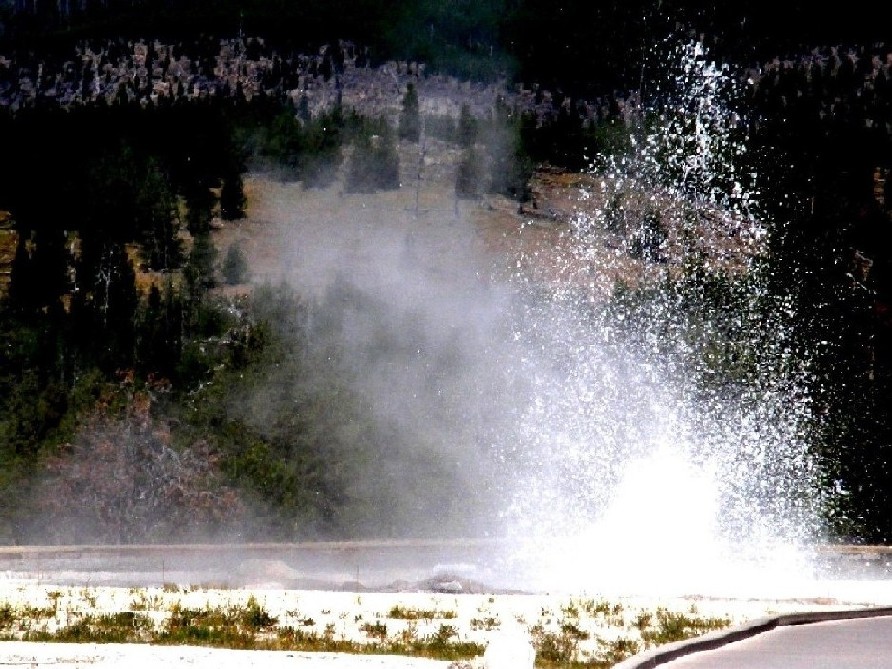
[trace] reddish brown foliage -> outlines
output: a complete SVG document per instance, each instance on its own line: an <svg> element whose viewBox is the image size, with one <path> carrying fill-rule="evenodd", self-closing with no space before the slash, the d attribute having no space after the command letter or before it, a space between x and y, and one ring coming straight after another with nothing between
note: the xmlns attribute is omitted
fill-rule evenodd
<svg viewBox="0 0 892 669"><path fill-rule="evenodd" d="M201 440L182 450L172 446L169 428L150 417L148 398L135 397L126 419L112 419L100 413L87 422L73 441L63 446L57 455L47 461L44 478L36 485L35 507L41 518L39 533L45 540L68 542L131 543L175 540L213 534L244 519L245 509L236 491L226 486L219 471L219 456L208 442Z"/></svg>

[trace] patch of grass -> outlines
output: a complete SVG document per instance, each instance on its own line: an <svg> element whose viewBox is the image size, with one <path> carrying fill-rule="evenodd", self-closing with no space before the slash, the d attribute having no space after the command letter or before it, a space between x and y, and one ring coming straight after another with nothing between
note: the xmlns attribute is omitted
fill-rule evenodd
<svg viewBox="0 0 892 669"><path fill-rule="evenodd" d="M90 591L86 587L81 591L81 595L91 608L96 608L96 595Z"/></svg>
<svg viewBox="0 0 892 669"><path fill-rule="evenodd" d="M170 644L191 644L246 649L255 648L258 633L270 631L278 621L270 615L252 596L244 607L185 609L176 604L172 607L170 617L165 621L163 629L153 641L157 643Z"/></svg>
<svg viewBox="0 0 892 669"><path fill-rule="evenodd" d="M601 600L589 599L580 603L582 607L589 615L594 616L600 615L607 616L618 616L622 614L623 610L623 606L618 603L612 603L606 600L600 599Z"/></svg>
<svg viewBox="0 0 892 669"><path fill-rule="evenodd" d="M653 617L653 613L649 611L642 611L637 614L633 624L641 633L652 625Z"/></svg>
<svg viewBox="0 0 892 669"><path fill-rule="evenodd" d="M257 648L320 652L339 652L355 654L379 654L421 657L447 661L466 660L482 654L485 648L480 644L454 640L458 633L449 625L442 625L435 634L422 638L418 638L413 627L407 634L405 631L393 639L387 639L385 626L377 624L367 625L369 636L375 636L375 641L365 643L335 638L333 634L318 633L294 628L279 629L275 641L258 644Z"/></svg>
<svg viewBox="0 0 892 669"><path fill-rule="evenodd" d="M387 637L387 627L379 622L376 621L374 624L369 623L365 623L360 626L360 630L368 636L368 637L377 639L383 642Z"/></svg>
<svg viewBox="0 0 892 669"><path fill-rule="evenodd" d="M530 630L534 647L536 651L536 667L548 669L606 669L638 652L640 645L634 639L622 638L609 642L597 639L598 651L596 655L590 651L581 649L581 642L588 641L592 638L590 633L580 628L577 624L565 620L560 626L560 632L547 631L542 624L535 625ZM562 612L568 613L567 607L563 607Z"/></svg>
<svg viewBox="0 0 892 669"><path fill-rule="evenodd" d="M567 666L576 660L578 649L579 639L571 635L546 631L542 625L536 625L531 628L531 634L534 647L536 651L536 661L538 665L547 667L562 666Z"/></svg>
<svg viewBox="0 0 892 669"><path fill-rule="evenodd" d="M572 601L566 605L561 607L561 611L566 617L579 618L580 614L580 610L578 606Z"/></svg>
<svg viewBox="0 0 892 669"><path fill-rule="evenodd" d="M247 628L259 631L274 626L278 621L278 619L270 616L263 606L261 606L252 595L248 600L244 609L238 609L240 624Z"/></svg>
<svg viewBox="0 0 892 669"><path fill-rule="evenodd" d="M53 618L56 614L56 610L55 607L38 607L28 605L16 613L16 617L20 620L27 621L36 621Z"/></svg>
<svg viewBox="0 0 892 669"><path fill-rule="evenodd" d="M658 608L655 613L656 620L655 625L641 630L641 635L646 647L651 647L695 637L708 632L726 628L731 624L730 618L704 618L693 616L678 612L671 612L664 608Z"/></svg>
<svg viewBox="0 0 892 669"><path fill-rule="evenodd" d="M386 616L391 619L416 620L453 619L457 619L457 613L453 611L447 611L429 610L408 608L400 605L394 605Z"/></svg>
<svg viewBox="0 0 892 669"><path fill-rule="evenodd" d="M577 624L564 622L560 625L561 633L566 636L579 641L588 640L591 634L581 629Z"/></svg>
<svg viewBox="0 0 892 669"><path fill-rule="evenodd" d="M464 640L456 611L393 606L387 615L377 614L374 621L363 622L361 617L339 612L339 620L352 619L362 633L358 639L348 640L333 621L323 625L295 609L286 614L283 622L271 615L253 595L244 604L190 609L179 603L165 604L162 594L151 595L132 589L130 610L94 616L69 609L62 611L63 597L50 592L48 603L37 606L17 606L0 602L0 639L112 643L186 644L240 649L342 652L356 654L391 654L461 662L483 654L485 645ZM700 616L695 606L682 613L662 609L629 613L630 623L624 622L623 606L600 600L573 599L555 616L553 610L542 609L543 618L529 630L536 652L537 668L605 669L645 649L730 626L730 619ZM478 617L469 619L470 632L497 630L502 623L487 611L479 610ZM592 625L626 629L632 636L599 638ZM522 616L517 616L519 625L528 626Z"/></svg>
<svg viewBox="0 0 892 669"><path fill-rule="evenodd" d="M458 638L458 632L453 626L442 624L434 634L421 639L417 639L406 645L410 655L450 661L468 659L482 654L485 648L480 644L472 642L453 640Z"/></svg>
<svg viewBox="0 0 892 669"><path fill-rule="evenodd" d="M153 599L138 591L131 591L133 610L99 615L82 615L69 613L69 624L49 632L48 623L57 616L54 608L29 606L18 608L8 603L0 604L0 640L19 639L50 642L139 643L170 645L194 645L240 649L342 652L356 654L386 654L416 656L448 661L467 660L483 653L484 645L460 640L457 628L443 623L432 634L422 637L418 635L417 620L458 618L453 611L433 611L399 608L395 612L407 622L406 627L390 639L384 622L366 623L361 628L369 637L367 641L352 641L337 637L335 624L329 622L322 631L313 630L316 622L293 611L301 626L278 628L278 621L253 596L242 606L187 608L175 602L169 609L167 619L156 625L145 612Z"/></svg>
<svg viewBox="0 0 892 669"><path fill-rule="evenodd" d="M135 611L142 611L157 610L161 607L163 600L160 595L149 596L147 592L136 589L131 589L131 594L133 598L130 603L130 610Z"/></svg>
<svg viewBox="0 0 892 669"><path fill-rule="evenodd" d="M500 623L495 617L489 617L485 618L474 618L470 620L471 630L476 631L482 630L491 631L501 626Z"/></svg>
<svg viewBox="0 0 892 669"><path fill-rule="evenodd" d="M636 640L625 637L621 637L608 642L599 639L599 646L602 659L611 665L616 664L638 653L641 649L641 644Z"/></svg>
<svg viewBox="0 0 892 669"><path fill-rule="evenodd" d="M23 635L23 640L32 641L113 643L139 643L151 640L153 625L151 620L146 616L132 612L118 612L120 613L97 615L85 615L75 622L65 626L54 632L42 630L27 632Z"/></svg>
<svg viewBox="0 0 892 669"><path fill-rule="evenodd" d="M15 614L12 607L9 603L0 604L0 628L5 628L11 626L15 620Z"/></svg>
<svg viewBox="0 0 892 669"><path fill-rule="evenodd" d="M314 652L340 652L356 654L375 653L379 644L367 644L341 639L336 639L330 634L320 634L314 631L291 627L287 627L277 630L275 639L264 643L261 647L277 650L290 650Z"/></svg>

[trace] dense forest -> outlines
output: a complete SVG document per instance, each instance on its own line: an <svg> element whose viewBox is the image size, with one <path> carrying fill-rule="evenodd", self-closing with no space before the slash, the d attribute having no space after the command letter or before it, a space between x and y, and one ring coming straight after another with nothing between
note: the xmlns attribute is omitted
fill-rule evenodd
<svg viewBox="0 0 892 669"><path fill-rule="evenodd" d="M319 4L250 0L210 2L203 0L129 0L125 2L87 0L46 3L7 0L0 4L0 23L6 27L4 42L51 48L73 38L152 35L166 41L191 40L200 34L233 35L241 31L300 48L347 39L368 47L372 59L407 58L422 60L439 70L469 77L501 76L506 73L520 81L534 81L575 94L614 88L628 89L640 83L640 68L649 46L680 25L693 27L697 32L716 38L719 57L741 63L766 60L778 55L802 53L818 45L844 43L869 44L883 40L892 10L884 6L866 6L852 11L820 12L810 3L799 0L779 4L762 0L738 6L698 0L633 0L629 2L572 0L557 7L539 0L463 0L446 5L430 0L348 0Z"/></svg>
<svg viewBox="0 0 892 669"><path fill-rule="evenodd" d="M0 207L11 214L17 240L8 289L2 304L2 442L0 446L3 535L16 541L152 541L238 534L242 539L393 534L409 522L397 514L396 486L380 485L360 492L344 489L348 482L395 475L376 471L372 454L392 436L351 398L349 364L337 350L338 322L320 318L308 325L308 303L286 286L257 288L249 297L225 298L215 287L243 282L251 270L235 246L222 257L210 238L215 219L238 219L246 214L242 175L249 165L277 179L302 182L307 188L327 188L342 170L346 192L370 193L399 187L396 141L419 142L417 98L407 91L398 127L336 107L311 119L286 100L234 96L203 101L181 99L146 107L124 95L65 110L48 104L0 114L0 133L5 138ZM490 160L497 178L477 180L468 189L511 192L522 173ZM467 146L479 123L466 115L437 134L457 147ZM419 484L412 509L448 506L447 492ZM289 389L264 409L266 420L258 421L253 395L268 387ZM505 115L487 121L488 134L498 138L518 133L518 124ZM352 299L337 291L312 308L325 314L327 300ZM52 197L37 196L44 184L52 184Z"/></svg>
<svg viewBox="0 0 892 669"><path fill-rule="evenodd" d="M285 286L259 286L248 296L225 300L215 286L243 281L250 271L236 249L215 250L210 233L214 218L236 219L244 215L243 175L249 166L316 188L329 185L346 159L346 190L363 193L398 187L398 142L418 142L418 99L409 88L396 126L337 107L315 116L291 100L239 94L202 100L171 99L141 106L125 88L116 100L62 110L48 105L0 113L0 210L9 212L18 240L0 326L0 539L19 542L156 541L232 535L245 539L394 535L410 522L401 512L432 519L419 533L462 533L460 515L443 512L456 503L435 469L396 505L384 465L373 456L393 438L394 427L375 419L351 389L351 366L335 343L343 322L308 317L356 297L343 285L314 305ZM878 77L865 89L865 74L843 61L839 68L815 74L793 66L766 77L740 106L751 120L751 167L760 172L761 200L777 226L770 242L772 304L786 307L791 347L812 361L813 441L823 462L831 531L836 537L873 542L892 541L892 246L888 191L878 200L874 173L892 168L892 82ZM709 34L716 51L748 63L785 54L803 54L831 39L869 45L880 22L857 16L833 26L801 20L803 6L777 16L765 2L743 14L686 3L569 4L561 11L537 2L460 3L446 14L439 4L357 1L341 3L141 3L58 12L63 3L35 12L0 8L3 47L31 50L49 60L82 37L152 34L182 40L198 32L265 34L276 44L318 45L346 37L366 46L369 61L401 57L426 60L433 69L469 77L543 82L563 95L601 94L642 84L646 46L681 19ZM488 119L472 119L465 110L455 124L429 128L465 153L455 184L458 197L474 197L487 190L524 200L533 166L544 163L573 171L586 168L591 154L621 150L625 127L581 124L570 108L547 123L497 107ZM734 287L716 285L701 293L701 309L720 308L734 299ZM262 402L252 391L258 386L282 388L275 402ZM385 483L357 489L361 474Z"/></svg>

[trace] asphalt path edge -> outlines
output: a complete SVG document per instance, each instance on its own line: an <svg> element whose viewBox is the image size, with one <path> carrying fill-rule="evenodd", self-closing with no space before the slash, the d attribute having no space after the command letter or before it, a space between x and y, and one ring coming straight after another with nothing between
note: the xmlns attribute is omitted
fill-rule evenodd
<svg viewBox="0 0 892 669"><path fill-rule="evenodd" d="M820 611L795 613L757 619L729 629L714 632L701 636L661 646L639 654L615 665L613 669L651 669L676 659L695 653L715 649L780 627L832 621L887 616L892 616L892 606L844 610Z"/></svg>

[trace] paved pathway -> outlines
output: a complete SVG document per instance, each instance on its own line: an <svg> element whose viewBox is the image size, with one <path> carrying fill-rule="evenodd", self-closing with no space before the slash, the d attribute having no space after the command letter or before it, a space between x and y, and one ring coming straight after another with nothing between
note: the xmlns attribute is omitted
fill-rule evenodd
<svg viewBox="0 0 892 669"><path fill-rule="evenodd" d="M746 639L728 644L717 649L699 652L659 665L662 669L892 669L892 615L882 617L830 621L792 626L782 626Z"/></svg>

